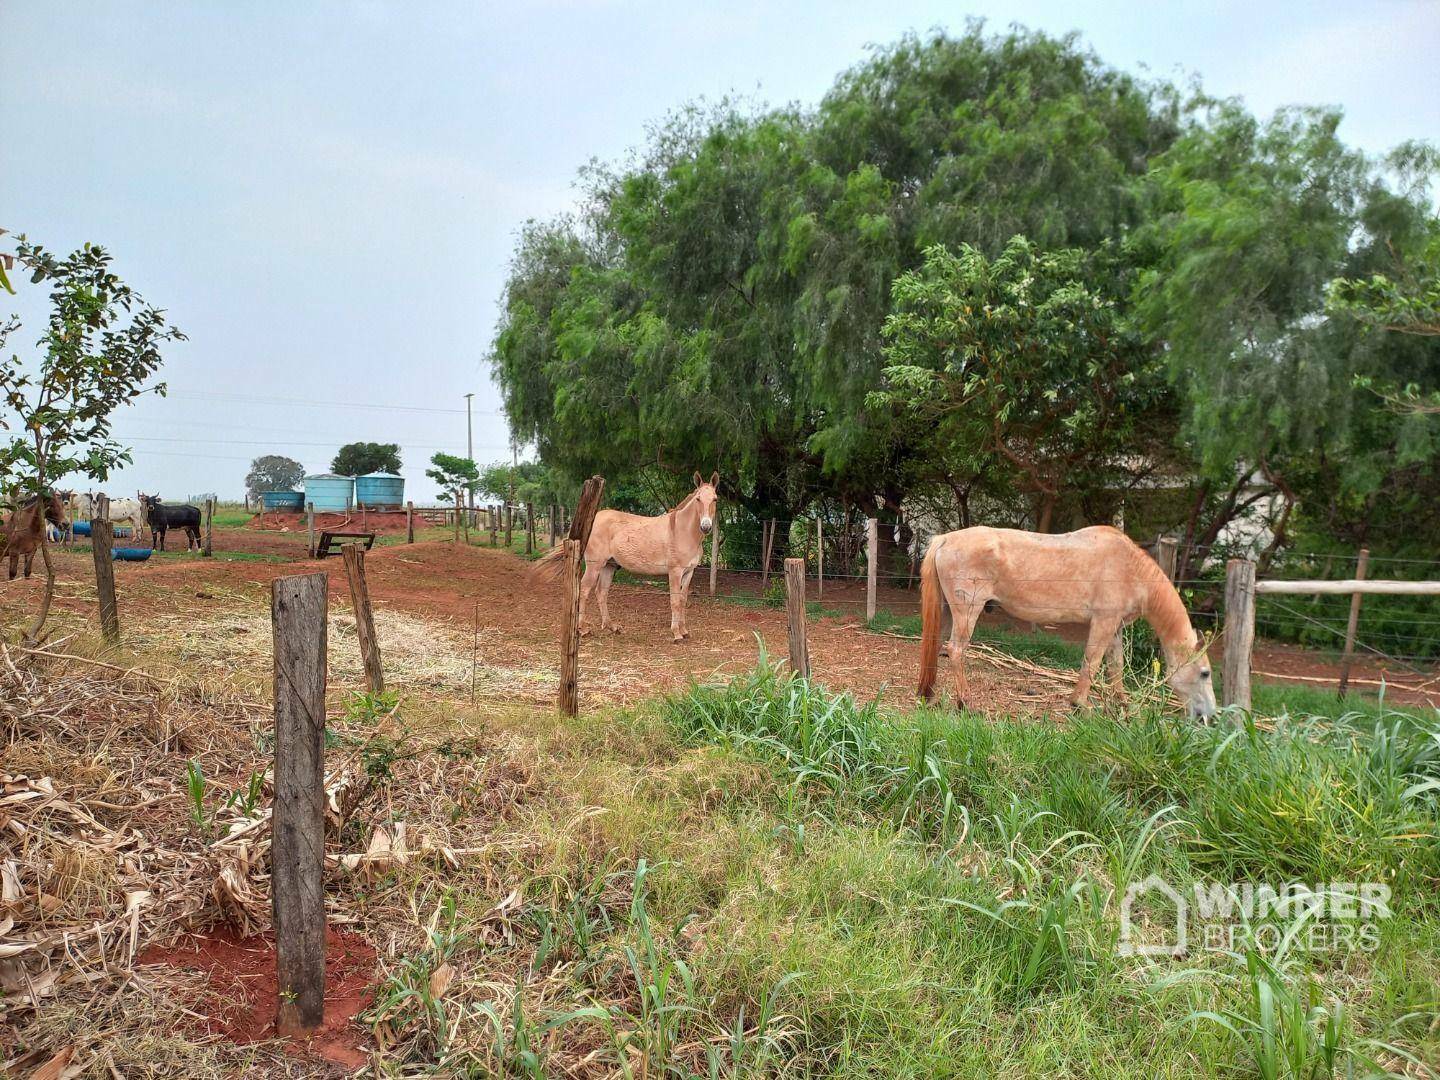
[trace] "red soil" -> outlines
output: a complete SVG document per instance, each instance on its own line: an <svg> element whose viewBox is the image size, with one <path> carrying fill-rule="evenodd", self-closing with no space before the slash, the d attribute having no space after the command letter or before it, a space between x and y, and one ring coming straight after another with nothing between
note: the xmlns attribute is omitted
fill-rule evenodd
<svg viewBox="0 0 1440 1080"><path fill-rule="evenodd" d="M558 660L559 590L530 580L523 560L502 550L433 541L374 548L367 556L367 578L372 601L417 615L438 618L468 632L478 602L481 663L530 670L551 668ZM670 643L668 600L663 582L614 585L611 594L611 613L625 633L585 638L581 650L582 695L591 705L600 699L630 702L675 688L695 677L736 673L754 665L757 633L774 658L786 655L786 619L782 608L741 606L708 597L708 573L701 571L693 582L689 611L690 640L679 646ZM189 611L226 593L268 584L276 576L327 570L335 602L345 603L349 594L341 559L306 560L303 521L298 535L254 529L217 530L216 551L258 551L292 561L280 562L204 560L197 555L116 566L122 620L135 611ZM918 643L864 632L864 582L827 580L822 605L845 616L810 619L810 658L815 676L836 689L850 689L864 700L880 694L899 704L910 700L918 669ZM1064 712L1070 684L1020 670L1001 670L977 661L968 665L972 704L988 712ZM1323 656L1294 647L1260 643L1254 648L1254 669L1333 679L1337 666ZM1440 704L1436 669L1423 677L1365 658L1354 666L1355 678L1430 684L1426 695L1390 689L1389 701ZM61 582L92 583L93 572L87 552L56 552ZM0 584L0 608L31 607L39 579ZM880 609L912 614L919 605L914 590L880 588ZM720 573L719 596L758 593L758 575ZM86 598L62 587L57 607L77 609L94 618L93 592ZM529 683L516 687L516 700L542 704L550 692ZM1061 626L1053 631L1074 640L1081 629ZM1001 614L984 616L983 624L1004 625L1007 620ZM941 690L949 690L948 664L941 662ZM1220 643L1211 647L1211 661L1219 665ZM1289 685L1331 686L1335 684L1285 682Z"/></svg>
<svg viewBox="0 0 1440 1080"><path fill-rule="evenodd" d="M243 939L227 928L218 928L205 935L186 939L168 948L152 947L139 955L139 963L203 972L213 993L186 1007L204 1016L201 1026L209 1033L221 1035L240 1045L275 1038L274 1019L279 998L273 935L265 934ZM326 991L324 1023L308 1040L290 1040L297 1050L355 1069L366 1064L368 1036L354 1020L370 1001L369 984L375 968L375 950L358 935L326 928Z"/></svg>
<svg viewBox="0 0 1440 1080"><path fill-rule="evenodd" d="M378 535L396 535L406 533L406 515L404 511L364 511L356 510L349 514L322 512L315 513L315 528L317 532L324 530L333 531L372 532ZM245 526L250 529L270 531L306 533L307 527L305 514L270 511L254 516ZM415 526L417 530L428 527L418 512L415 516Z"/></svg>

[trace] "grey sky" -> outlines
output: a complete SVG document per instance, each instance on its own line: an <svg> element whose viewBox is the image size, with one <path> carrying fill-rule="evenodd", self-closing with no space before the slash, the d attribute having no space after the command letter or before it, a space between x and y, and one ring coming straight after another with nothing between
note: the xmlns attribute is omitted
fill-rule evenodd
<svg viewBox="0 0 1440 1080"><path fill-rule="evenodd" d="M1211 93L1241 95L1261 114L1295 102L1342 105L1346 139L1375 153L1407 138L1440 136L1440 2L996 3L568 3L466 4L94 3L0 0L0 224L64 250L90 239L113 250L120 274L169 312L191 339L168 353L169 398L144 401L117 421L137 458L108 488L158 490L174 500L209 490L238 498L248 460L262 452L286 453L321 471L343 440L400 441L413 497L433 498L423 467L435 449L465 450L464 392L475 391L475 454L483 462L509 456L503 418L485 360L515 230L526 218L550 216L569 205L576 169L592 157L614 158L642 140L645 124L690 98L734 92L772 102L812 102L872 44L938 25L959 29L968 15L1082 35L1108 63L1167 76L1197 74ZM33 320L12 343L27 348L39 332ZM33 290L22 290L21 314L37 315Z"/></svg>

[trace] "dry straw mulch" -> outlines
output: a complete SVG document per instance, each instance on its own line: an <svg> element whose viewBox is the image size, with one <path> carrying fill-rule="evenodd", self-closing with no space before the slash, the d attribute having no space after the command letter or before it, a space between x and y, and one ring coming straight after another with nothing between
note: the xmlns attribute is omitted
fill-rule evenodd
<svg viewBox="0 0 1440 1080"><path fill-rule="evenodd" d="M185 975L136 963L145 948L224 923L246 934L269 926L270 711L219 681L150 676L117 662L63 654L63 643L44 656L0 645L0 1075L85 1076L300 1076L333 1074L329 1065L289 1053L277 1042L237 1047L204 1033L204 987L185 984ZM368 884L411 870L441 876L517 842L494 826L535 784L502 747L481 736L410 731L386 703L368 702L332 719L327 757L327 904L331 921L362 933L387 956L423 943L425 914L413 910L403 889L367 889ZM470 686L469 653L437 649L432 627L422 685ZM344 670L347 651L344 629L332 635L332 663ZM204 778L198 807L194 797L196 778Z"/></svg>

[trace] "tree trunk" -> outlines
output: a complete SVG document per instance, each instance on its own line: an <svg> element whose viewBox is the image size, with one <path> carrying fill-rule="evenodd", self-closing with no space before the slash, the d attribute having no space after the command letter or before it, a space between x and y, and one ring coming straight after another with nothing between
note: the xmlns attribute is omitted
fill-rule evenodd
<svg viewBox="0 0 1440 1080"><path fill-rule="evenodd" d="M1037 513L1036 531L1042 533L1048 533L1051 529L1057 497L1055 493L1049 492L1042 492Z"/></svg>

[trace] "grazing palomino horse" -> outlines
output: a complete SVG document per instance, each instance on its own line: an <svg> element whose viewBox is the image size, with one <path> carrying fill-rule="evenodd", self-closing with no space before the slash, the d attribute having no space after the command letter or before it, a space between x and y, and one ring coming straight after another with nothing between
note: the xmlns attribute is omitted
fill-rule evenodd
<svg viewBox="0 0 1440 1080"><path fill-rule="evenodd" d="M695 490L672 511L654 518L607 509L597 512L584 555L585 570L581 585L581 634L589 632L583 613L591 590L596 590L602 630L621 631L608 617L608 591L615 572L620 566L636 574L668 577L673 641L679 643L689 636L684 621L690 581L703 553L703 537L713 530L717 503L718 471L705 483L697 471L694 476ZM557 547L536 563L538 573L554 578L563 572L563 547Z"/></svg>
<svg viewBox="0 0 1440 1080"><path fill-rule="evenodd" d="M1084 659L1071 700L1076 707L1084 705L1100 661L1121 628L1139 617L1149 622L1160 640L1168 669L1167 681L1192 717L1210 718L1217 710L1208 659L1175 587L1152 559L1117 528L1096 526L1064 534L1043 534L978 526L934 537L922 565L922 634L919 697L932 699L941 631L942 599L949 604L953 625L950 654L955 680L957 706L963 706L967 686L962 663L975 623L988 601L995 600L1010 616L1036 622L1089 623ZM1111 660L1111 684L1123 693L1120 666Z"/></svg>
<svg viewBox="0 0 1440 1080"><path fill-rule="evenodd" d="M33 496L8 515L4 528L5 549L9 562L8 578L12 580L17 576L19 557L24 556L24 578L30 578L35 552L45 540L47 522L63 533L68 526L64 501L59 493L51 492L44 500L42 510L41 499Z"/></svg>

